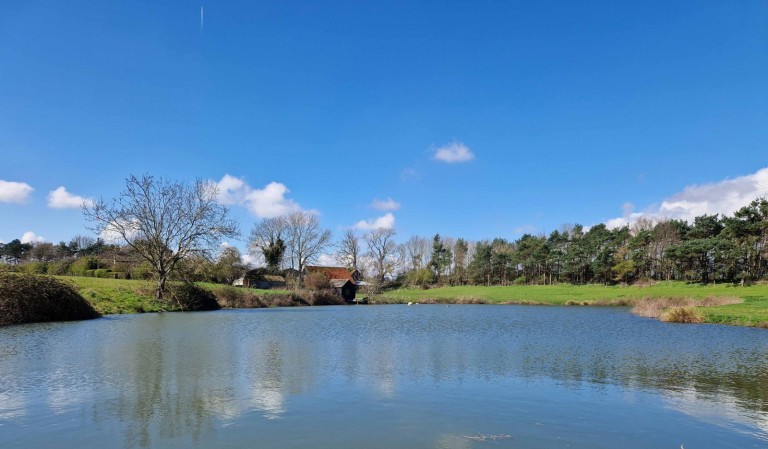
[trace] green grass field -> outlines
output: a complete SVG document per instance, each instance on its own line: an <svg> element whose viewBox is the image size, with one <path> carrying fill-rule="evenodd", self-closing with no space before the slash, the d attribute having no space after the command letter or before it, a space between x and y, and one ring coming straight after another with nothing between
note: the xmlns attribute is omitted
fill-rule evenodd
<svg viewBox="0 0 768 449"><path fill-rule="evenodd" d="M710 285L687 284L680 282L663 282L647 286L612 286L590 285L579 286L567 285L541 286L469 286L447 287L426 290L416 289L403 289L387 292L381 295L380 301L400 303L430 301L450 303L461 302L473 302L558 305L630 305L641 299L648 298L656 299L667 298L690 298L698 300L714 297L735 297L745 300L740 304L699 308L707 322L751 326L768 326L768 285L736 286L730 284Z"/></svg>
<svg viewBox="0 0 768 449"><path fill-rule="evenodd" d="M121 280L94 278L90 277L56 276L57 279L70 284L101 314L120 314L177 310L172 304L160 304L154 301L154 293L155 283L149 281L133 280Z"/></svg>

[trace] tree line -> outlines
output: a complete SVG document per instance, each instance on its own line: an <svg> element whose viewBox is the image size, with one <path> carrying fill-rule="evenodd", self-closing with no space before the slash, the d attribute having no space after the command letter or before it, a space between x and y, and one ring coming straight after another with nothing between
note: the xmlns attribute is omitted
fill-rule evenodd
<svg viewBox="0 0 768 449"><path fill-rule="evenodd" d="M547 235L526 234L515 240L500 238L470 242L463 239L445 239L438 235L433 236L430 249L427 238L412 237L400 252L405 259L403 280L412 285L465 285L555 284L560 283L580 284L595 283L605 284L630 283L645 280L678 280L704 283L717 282L746 283L764 279L768 273L768 200L762 197L743 207L730 216L715 214L698 216L692 221L642 218L631 225L610 229L604 223L587 228L579 224L565 225Z"/></svg>

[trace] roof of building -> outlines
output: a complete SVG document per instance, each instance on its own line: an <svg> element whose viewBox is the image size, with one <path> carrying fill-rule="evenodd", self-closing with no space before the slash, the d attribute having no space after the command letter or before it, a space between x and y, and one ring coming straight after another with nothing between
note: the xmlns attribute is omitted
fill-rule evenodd
<svg viewBox="0 0 768 449"><path fill-rule="evenodd" d="M316 266L307 266L305 270L309 273L323 273L331 280L340 280L342 279L351 281L354 285L355 281L351 272L345 267Z"/></svg>
<svg viewBox="0 0 768 449"><path fill-rule="evenodd" d="M348 283L354 283L349 279L333 279L329 281L331 286L334 288L342 288Z"/></svg>
<svg viewBox="0 0 768 449"><path fill-rule="evenodd" d="M258 280L272 282L285 282L285 277L278 275L269 273L266 269L262 268L256 268L258 269L249 270L243 277L252 280Z"/></svg>

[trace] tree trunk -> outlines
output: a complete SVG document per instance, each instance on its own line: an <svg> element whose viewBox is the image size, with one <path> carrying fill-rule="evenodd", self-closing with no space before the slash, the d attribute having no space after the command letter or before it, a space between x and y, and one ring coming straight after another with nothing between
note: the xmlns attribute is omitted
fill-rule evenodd
<svg viewBox="0 0 768 449"><path fill-rule="evenodd" d="M165 286L167 279L167 274L164 273L159 275L159 277L156 292L156 300L161 301L163 300L164 290L165 292Z"/></svg>

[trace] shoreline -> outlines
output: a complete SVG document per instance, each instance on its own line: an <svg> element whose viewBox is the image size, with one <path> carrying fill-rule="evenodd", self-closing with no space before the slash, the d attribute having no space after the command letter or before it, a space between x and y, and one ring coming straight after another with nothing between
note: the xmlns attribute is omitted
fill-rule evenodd
<svg viewBox="0 0 768 449"><path fill-rule="evenodd" d="M631 307L643 302L653 305L667 304L673 309L685 309L684 319L691 319L689 312L693 313L696 322L768 328L768 284L747 286L686 284L679 282L661 282L643 286L564 285L530 286L472 286L442 287L425 290L402 289L383 292L369 299L370 304L479 304ZM84 277L56 276L55 278L71 285L102 315L181 311L171 302L159 303L153 299L154 284L150 281L108 279ZM345 304L328 291L257 290L219 284L199 283L195 285L213 293L221 308L243 308L295 307ZM656 307L657 318L668 309Z"/></svg>

